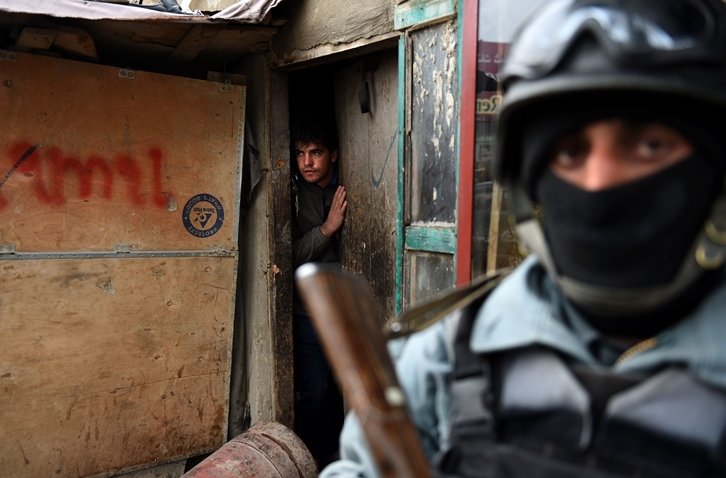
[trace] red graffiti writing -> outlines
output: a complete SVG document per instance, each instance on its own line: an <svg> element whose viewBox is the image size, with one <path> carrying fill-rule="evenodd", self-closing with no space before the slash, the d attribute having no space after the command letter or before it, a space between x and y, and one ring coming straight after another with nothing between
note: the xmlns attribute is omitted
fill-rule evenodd
<svg viewBox="0 0 726 478"><path fill-rule="evenodd" d="M67 199L75 196L81 199L88 200L94 197L109 199L116 194L138 206L151 205L162 208L167 206L171 193L163 190L163 153L157 148L152 148L147 151L145 157L137 158L127 154L119 154L110 159L96 154L91 154L84 158L69 154L54 146L44 146L19 141L6 151L5 159L9 161L9 167L4 168L0 165L0 186L0 210L8 206L8 201L2 194L3 188L14 175L21 175L31 179L29 185L32 192L39 201L56 206L63 205Z"/></svg>

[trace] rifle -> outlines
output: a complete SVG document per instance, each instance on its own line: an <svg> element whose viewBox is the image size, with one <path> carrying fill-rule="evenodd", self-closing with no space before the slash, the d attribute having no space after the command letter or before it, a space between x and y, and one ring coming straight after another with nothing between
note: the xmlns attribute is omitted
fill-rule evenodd
<svg viewBox="0 0 726 478"><path fill-rule="evenodd" d="M372 295L366 281L325 264L307 263L298 268L295 274L296 282L302 298L306 305L325 352L344 395L358 418L380 475L385 478L427 478L431 476L428 462L422 450L417 432L406 408L405 397L399 386L394 367L386 346L382 324L377 320Z"/></svg>

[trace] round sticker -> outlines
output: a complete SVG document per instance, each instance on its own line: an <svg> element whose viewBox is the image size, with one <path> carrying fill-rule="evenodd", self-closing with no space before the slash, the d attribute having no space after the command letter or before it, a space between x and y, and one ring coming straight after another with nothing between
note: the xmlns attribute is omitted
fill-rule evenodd
<svg viewBox="0 0 726 478"><path fill-rule="evenodd" d="M219 200L215 197L209 194L197 194L189 199L186 203L183 209L183 223L186 230L191 234L197 237L208 237L213 235L218 232L222 225L224 220L224 210Z"/></svg>

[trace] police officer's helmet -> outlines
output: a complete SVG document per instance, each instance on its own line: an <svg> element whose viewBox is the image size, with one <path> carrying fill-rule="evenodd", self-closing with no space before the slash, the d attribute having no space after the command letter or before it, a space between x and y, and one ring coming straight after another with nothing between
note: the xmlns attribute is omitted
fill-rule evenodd
<svg viewBox="0 0 726 478"><path fill-rule="evenodd" d="M634 102L656 101L677 108L686 103L701 110L703 115L715 112L721 120L726 112L726 6L722 0L554 0L547 3L520 28L510 46L499 79L504 95L503 107L498 118L498 153L495 160L495 177L500 180L516 181L519 170L519 121L535 108L541 108L540 102L546 102L555 108L558 101L584 94L632 93Z"/></svg>

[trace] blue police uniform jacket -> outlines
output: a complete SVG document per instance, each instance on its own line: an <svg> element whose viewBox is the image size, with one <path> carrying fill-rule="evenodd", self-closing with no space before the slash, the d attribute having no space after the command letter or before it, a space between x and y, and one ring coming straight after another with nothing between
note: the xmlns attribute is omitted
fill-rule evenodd
<svg viewBox="0 0 726 478"><path fill-rule="evenodd" d="M457 445L454 429L469 416L486 417L495 409L504 419L492 418L500 432L503 427L510 445L501 452L516 464L526 461L528 455L512 455L511 442L527 449L530 434L539 435L540 455L556 450L560 441L576 450L609 439L595 434L594 428L607 428L618 446L631 447L638 460L640 443L666 444L676 463L643 471L623 472L622 476L665 476L670 470L679 477L678 456L696 450L695 457L724 462L726 411L726 273L722 274L719 285L689 314L664 331L627 349L597 333L564 298L534 256L529 257L497 286L476 311L459 310L421 332L388 345L396 361L399 380L407 396L409 410L417 428L427 457L434 463ZM453 389L467 387L466 380L454 380L454 335L465 314L472 316L468 348L479 357L497 357L497 406L487 409L486 400L471 400L473 407L457 403ZM363 434L353 413L349 415L341 436L341 459L322 470L321 478L378 477ZM602 408L603 417L592 417L592 400L577 378L600 375L627 381L640 376L642 383L613 395ZM474 474L478 476L518 476L516 466L507 472L504 466ZM481 450L481 460L501 460L486 450ZM621 476L615 471L594 472L591 476ZM567 476L564 467L544 476ZM493 440L479 446L496 448ZM481 381L473 387L478 394L482 388ZM560 430L547 438L553 426ZM617 434L625 422L625 433ZM484 379L484 396L488 385Z"/></svg>

